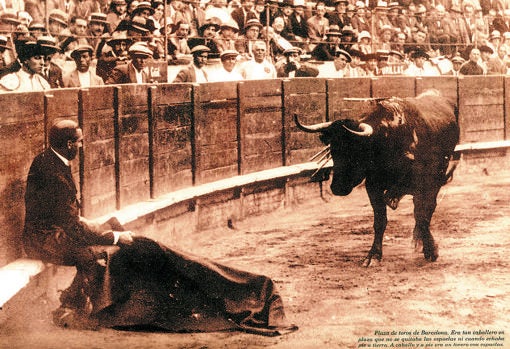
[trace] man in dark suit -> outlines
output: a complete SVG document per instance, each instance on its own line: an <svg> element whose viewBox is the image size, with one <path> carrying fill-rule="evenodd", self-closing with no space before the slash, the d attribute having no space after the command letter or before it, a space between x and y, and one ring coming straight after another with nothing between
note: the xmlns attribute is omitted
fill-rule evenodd
<svg viewBox="0 0 510 349"><path fill-rule="evenodd" d="M41 36L37 39L37 43L43 48L45 59L45 66L42 72L43 77L47 80L51 88L63 88L64 86L62 69L56 64L51 61L53 55L61 50L57 43L56 39L50 36Z"/></svg>
<svg viewBox="0 0 510 349"><path fill-rule="evenodd" d="M179 72L173 82L175 83L190 82L196 82L200 83L207 82L208 78L207 73L203 69L207 62L208 58L208 54L210 50L207 46L199 45L190 50L193 57L193 62L188 66L180 71Z"/></svg>
<svg viewBox="0 0 510 349"><path fill-rule="evenodd" d="M319 73L318 69L312 66L307 64L301 63L300 58L301 51L298 47L294 47L284 51L285 61L284 63L277 67L277 77L316 77Z"/></svg>
<svg viewBox="0 0 510 349"><path fill-rule="evenodd" d="M49 134L50 147L35 157L29 170L25 196L25 207L26 211L23 238L24 249L28 257L59 265L77 266L77 275L72 285L61 296L62 307L54 314L58 324L72 316L85 317L88 301L83 285L90 285L90 276L99 255L109 246L123 244L129 245L133 240L130 232L115 232L105 226L93 223L80 216L80 206L77 196L77 191L71 172L70 163L77 155L83 140L82 131L76 122L69 120L57 121L50 129Z"/></svg>
<svg viewBox="0 0 510 349"><path fill-rule="evenodd" d="M153 53L145 42L136 42L129 47L128 54L131 60L128 64L118 65L112 70L105 82L107 84L116 84L139 83L151 83L149 74L146 67L147 60L151 58Z"/></svg>

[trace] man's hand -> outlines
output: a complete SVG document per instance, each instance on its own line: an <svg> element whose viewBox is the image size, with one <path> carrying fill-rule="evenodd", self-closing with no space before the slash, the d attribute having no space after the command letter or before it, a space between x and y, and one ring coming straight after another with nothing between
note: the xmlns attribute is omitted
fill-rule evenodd
<svg viewBox="0 0 510 349"><path fill-rule="evenodd" d="M130 231L121 231L123 232L118 232L119 234L118 244L121 245L131 245L133 242L133 236L134 234Z"/></svg>

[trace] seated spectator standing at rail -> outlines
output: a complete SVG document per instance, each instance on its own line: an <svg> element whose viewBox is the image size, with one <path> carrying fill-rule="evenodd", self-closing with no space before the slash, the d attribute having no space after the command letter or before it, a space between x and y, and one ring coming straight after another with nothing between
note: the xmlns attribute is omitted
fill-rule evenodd
<svg viewBox="0 0 510 349"><path fill-rule="evenodd" d="M96 68L96 74L106 81L110 74L113 69L119 64L127 64L129 58L127 51L132 41L127 37L126 31L123 32L113 32L111 38L107 41L107 45L112 49L103 54L97 59Z"/></svg>
<svg viewBox="0 0 510 349"><path fill-rule="evenodd" d="M62 68L53 61L55 55L61 52L61 48L57 44L57 40L50 36L42 36L36 41L41 46L45 59L45 64L41 73L41 74L49 83L51 88L64 88L63 73Z"/></svg>
<svg viewBox="0 0 510 349"><path fill-rule="evenodd" d="M201 83L208 82L208 75L204 69L203 69L207 63L208 59L208 54L210 50L207 46L199 45L192 48L191 51L193 58L193 62L188 66L180 71L179 72L173 82L175 83L186 82L194 82Z"/></svg>
<svg viewBox="0 0 510 349"><path fill-rule="evenodd" d="M319 74L319 70L315 67L311 65L301 62L301 49L297 47L294 47L289 49L285 50L284 54L285 60L278 65L277 69L277 77L315 77Z"/></svg>
<svg viewBox="0 0 510 349"><path fill-rule="evenodd" d="M472 48L469 54L469 60L462 65L459 71L459 75L483 75L483 68L479 65L480 55L480 50L476 48Z"/></svg>
<svg viewBox="0 0 510 349"><path fill-rule="evenodd" d="M488 75L505 75L508 69L507 66L507 49L506 45L500 45L497 50L497 56L490 58L487 65L488 69Z"/></svg>
<svg viewBox="0 0 510 349"><path fill-rule="evenodd" d="M65 87L80 87L85 88L93 86L99 86L104 85L102 78L96 75L96 74L90 67L94 55L93 52L93 47L89 45L78 45L71 53L71 57L75 62L76 68L64 76L64 81Z"/></svg>
<svg viewBox="0 0 510 349"><path fill-rule="evenodd" d="M130 63L123 65L117 65L112 71L110 75L105 82L107 84L115 84L138 83L138 84L151 82L149 74L146 65L148 60L151 59L153 54L146 42L135 42L129 47L128 52Z"/></svg>
<svg viewBox="0 0 510 349"><path fill-rule="evenodd" d="M221 68L214 71L209 76L209 80L207 80L211 82L222 81L236 81L243 80L243 77L237 68L237 65L239 54L236 50L226 50L221 53L220 58L222 66Z"/></svg>
<svg viewBox="0 0 510 349"><path fill-rule="evenodd" d="M41 75L45 62L44 49L35 41L28 41L19 45L18 50L18 58L21 63L21 70L3 76L0 80L0 92L22 92L43 91L51 88L48 82Z"/></svg>

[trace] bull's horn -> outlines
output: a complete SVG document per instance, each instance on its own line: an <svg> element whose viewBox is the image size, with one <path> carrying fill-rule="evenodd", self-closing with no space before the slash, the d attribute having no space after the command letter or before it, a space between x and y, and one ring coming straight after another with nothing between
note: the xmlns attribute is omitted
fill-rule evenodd
<svg viewBox="0 0 510 349"><path fill-rule="evenodd" d="M362 130L360 131L355 131L350 129L344 125L343 126L345 129L354 134L359 136L368 137L372 135L373 133L373 128L368 124L364 123L360 123L358 127Z"/></svg>
<svg viewBox="0 0 510 349"><path fill-rule="evenodd" d="M321 132L326 128L332 124L332 122L327 122L311 125L304 125L299 122L297 114L294 114L294 120L296 124L299 129L306 132L313 133Z"/></svg>

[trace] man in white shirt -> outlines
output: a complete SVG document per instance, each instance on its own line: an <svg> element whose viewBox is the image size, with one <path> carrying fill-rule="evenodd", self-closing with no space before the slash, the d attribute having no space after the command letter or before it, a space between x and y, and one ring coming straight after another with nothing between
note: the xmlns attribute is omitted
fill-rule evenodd
<svg viewBox="0 0 510 349"><path fill-rule="evenodd" d="M267 50L265 42L258 40L253 45L253 59L250 60L244 63L241 68L241 73L245 80L249 80L268 79L272 79L276 78L276 70L273 64L266 58L267 54Z"/></svg>
<svg viewBox="0 0 510 349"><path fill-rule="evenodd" d="M231 81L236 81L243 80L243 77L236 68L237 62L239 55L238 51L232 50L226 50L221 53L220 58L222 65L222 67L214 71L210 76L209 81L213 82L224 81L222 82Z"/></svg>
<svg viewBox="0 0 510 349"><path fill-rule="evenodd" d="M411 58L413 62L410 65L404 72L405 75L410 76L439 76L440 74L438 70L428 61L430 57L426 52L420 49L417 49L411 53Z"/></svg>
<svg viewBox="0 0 510 349"><path fill-rule="evenodd" d="M102 78L96 75L96 74L90 67L91 62L93 55L93 47L87 44L83 45L78 45L71 53L71 57L75 62L76 68L64 77L64 87L87 87L104 85Z"/></svg>

